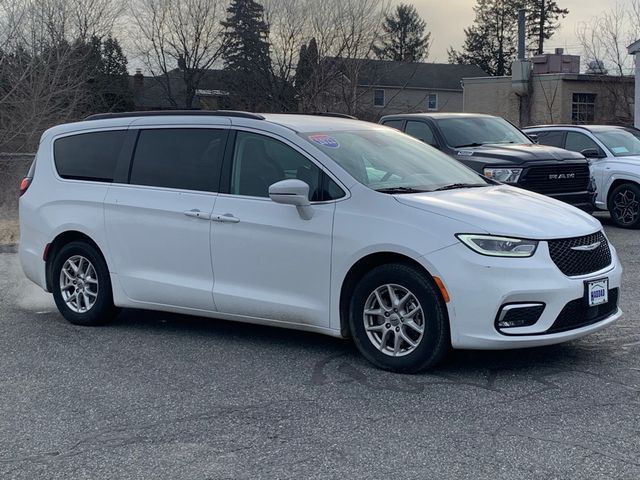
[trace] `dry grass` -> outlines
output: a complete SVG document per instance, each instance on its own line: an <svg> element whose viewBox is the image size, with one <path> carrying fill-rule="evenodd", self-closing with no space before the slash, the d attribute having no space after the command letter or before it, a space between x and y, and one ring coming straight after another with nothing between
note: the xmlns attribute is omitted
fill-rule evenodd
<svg viewBox="0 0 640 480"><path fill-rule="evenodd" d="M14 244L18 243L19 235L19 226L17 220L8 220L0 219L0 245L7 244Z"/></svg>

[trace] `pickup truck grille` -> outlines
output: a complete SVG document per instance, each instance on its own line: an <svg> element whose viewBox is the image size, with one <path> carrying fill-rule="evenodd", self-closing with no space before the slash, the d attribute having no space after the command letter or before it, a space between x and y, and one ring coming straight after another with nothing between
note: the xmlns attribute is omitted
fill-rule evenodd
<svg viewBox="0 0 640 480"><path fill-rule="evenodd" d="M577 165L556 165L534 166L530 167L523 172L523 176L520 180L519 185L523 188L542 194L561 193L579 192L588 190L590 179L590 173L588 164L581 164Z"/></svg>

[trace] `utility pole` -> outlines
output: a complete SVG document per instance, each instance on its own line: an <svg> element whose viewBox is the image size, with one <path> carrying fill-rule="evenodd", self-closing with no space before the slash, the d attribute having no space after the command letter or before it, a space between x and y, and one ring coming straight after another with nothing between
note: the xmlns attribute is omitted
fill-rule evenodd
<svg viewBox="0 0 640 480"><path fill-rule="evenodd" d="M545 0L540 0L540 7L539 30L539 34L538 32L539 38L538 49L537 53L541 56L544 52L544 47L543 49L544 41L544 31L545 27L546 11Z"/></svg>

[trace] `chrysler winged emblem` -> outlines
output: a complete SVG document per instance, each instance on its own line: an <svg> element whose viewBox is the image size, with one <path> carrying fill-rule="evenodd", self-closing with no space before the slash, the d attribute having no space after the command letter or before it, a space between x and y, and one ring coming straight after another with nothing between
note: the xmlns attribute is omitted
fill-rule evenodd
<svg viewBox="0 0 640 480"><path fill-rule="evenodd" d="M590 251L594 250L600 246L601 245L601 241L597 241L597 242L587 245L586 245L571 247L572 250L579 251Z"/></svg>

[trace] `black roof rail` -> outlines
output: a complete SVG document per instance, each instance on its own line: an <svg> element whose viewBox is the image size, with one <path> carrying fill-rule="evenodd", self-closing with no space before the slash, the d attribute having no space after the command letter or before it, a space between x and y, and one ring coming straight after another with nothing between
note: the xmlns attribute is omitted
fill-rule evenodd
<svg viewBox="0 0 640 480"><path fill-rule="evenodd" d="M346 114L333 112L285 112L288 114L312 115L317 116L325 116L330 117L350 119L357 120L357 117Z"/></svg>
<svg viewBox="0 0 640 480"><path fill-rule="evenodd" d="M110 119L134 117L174 116L219 116L245 118L259 120L263 120L266 118L259 114L241 111L223 110L158 110L154 111L148 111L109 113L104 113L89 115L83 120L93 120Z"/></svg>

